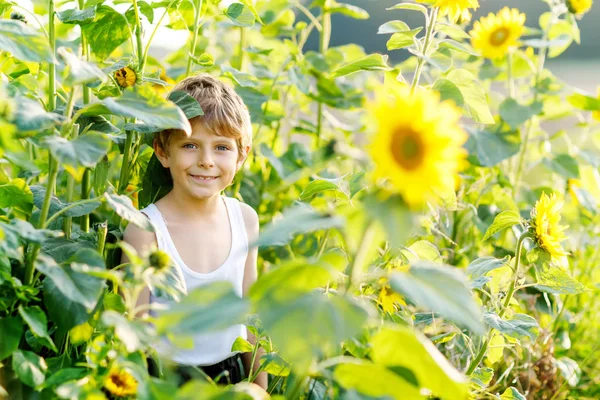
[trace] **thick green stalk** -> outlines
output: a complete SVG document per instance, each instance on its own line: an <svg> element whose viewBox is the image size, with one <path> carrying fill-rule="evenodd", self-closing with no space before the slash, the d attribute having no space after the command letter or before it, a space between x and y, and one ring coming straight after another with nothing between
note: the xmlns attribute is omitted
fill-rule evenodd
<svg viewBox="0 0 600 400"><path fill-rule="evenodd" d="M53 192L58 174L58 163L54 158L50 156L49 165L49 172L45 195L40 214L40 217L37 226L40 229L46 226L46 221L48 217ZM24 280L24 284L27 285L32 284L35 262L39 253L40 245L36 244L32 249L29 255L27 262Z"/></svg>
<svg viewBox="0 0 600 400"><path fill-rule="evenodd" d="M362 239L353 261L350 267L349 275L347 285L345 291L348 292L356 278L356 274L358 273L358 267L364 263L367 256L369 247L375 238L376 230L376 226L374 221L370 221L365 229Z"/></svg>
<svg viewBox="0 0 600 400"><path fill-rule="evenodd" d="M105 247L106 240L108 228L108 221L106 221L98 225L97 234L98 234L97 251L102 255L103 255Z"/></svg>
<svg viewBox="0 0 600 400"><path fill-rule="evenodd" d="M86 168L83 175L81 186L81 199L83 200L89 198L90 193L91 169ZM90 60L90 55L88 41L82 31L81 35L82 55L85 60L89 62ZM90 219L89 214L80 217L80 227L83 232L89 232L89 223ZM91 89L84 84L82 85L83 95L83 105L89 104L91 97ZM84 0L78 0L78 5L80 10L84 10Z"/></svg>
<svg viewBox="0 0 600 400"><path fill-rule="evenodd" d="M142 41L143 35L143 30L140 17L139 8L137 2L137 0L133 0L133 6L135 18L135 30L137 50L138 60L140 72L144 70L144 56L143 39Z"/></svg>
<svg viewBox="0 0 600 400"><path fill-rule="evenodd" d="M119 182L118 191L121 195L124 192L128 185L129 177L130 163L134 132L132 131L126 131L126 140L124 150Z"/></svg>
<svg viewBox="0 0 600 400"><path fill-rule="evenodd" d="M165 10L160 18L156 24L156 25L153 30L145 47L144 51L143 60L143 65L147 64L146 63L150 45L154 37L164 18L168 13L168 11L173 4L176 0L171 0L169 4L166 6Z"/></svg>
<svg viewBox="0 0 600 400"><path fill-rule="evenodd" d="M245 63L245 56L244 49L246 46L246 38L247 40L246 29L243 27L239 27L240 33L238 47L238 70L243 71Z"/></svg>
<svg viewBox="0 0 600 400"><path fill-rule="evenodd" d="M507 55L507 78L508 94L509 98L513 98L515 97L515 93L514 80L512 70L512 54L509 50L509 52Z"/></svg>
<svg viewBox="0 0 600 400"><path fill-rule="evenodd" d="M417 61L417 65L413 79L411 85L410 92L414 93L415 90L419 83L422 71L425 61L424 57L426 57L433 37L438 13L438 8L436 7L431 9L431 13L427 16L428 23L426 28L425 39L421 51L422 57L419 57Z"/></svg>
<svg viewBox="0 0 600 400"><path fill-rule="evenodd" d="M68 173L67 178L67 184L66 203L72 203L74 199L74 195L75 181L72 175ZM69 102L65 109L65 117L70 118L73 109L73 105L75 94L75 88L72 88L69 98ZM66 217L63 222L63 229L66 237L69 238L71 237L72 225L72 217ZM74 139L78 136L79 130L79 126L75 124L71 129L71 138ZM68 132L65 133L68 135Z"/></svg>
<svg viewBox="0 0 600 400"><path fill-rule="evenodd" d="M195 55L195 51L197 44L199 24L200 20L202 5L202 0L197 0L195 4L195 12L193 28L192 39L189 52L187 65L186 70L186 77L190 75L192 63L192 59Z"/></svg>
<svg viewBox="0 0 600 400"><path fill-rule="evenodd" d="M49 166L47 187L37 227L40 228L44 226L49 213L50 203L56 183L58 172L58 163L49 152L48 157ZM36 243L28 254L26 265L24 280L24 284L28 285L32 283L33 279L35 261L40 249L40 245ZM56 107L55 99L56 97L56 84L55 86L56 74L55 65L49 62L49 84L47 110L52 112ZM54 0L48 0L48 7L49 29L48 36L53 60L56 52L55 28L54 19L54 12L55 14Z"/></svg>
<svg viewBox="0 0 600 400"><path fill-rule="evenodd" d="M326 0L322 12L321 27L319 39L319 50L322 55L324 55L328 49L330 41L331 33L331 14L329 10L329 1ZM318 102L317 116L316 139L316 143L317 149L320 145L321 135L322 131L323 115L323 108L324 106L322 102Z"/></svg>
<svg viewBox="0 0 600 400"><path fill-rule="evenodd" d="M524 241L532 236L526 232L518 239L517 248L515 256L515 264L513 274L513 279L511 283L501 310L497 313L501 318L509 307L516 289L516 284L519 278L519 274L520 260ZM485 356L494 329L492 328L487 334L485 339L479 351L476 356L469 365L465 373L469 377L479 365Z"/></svg>

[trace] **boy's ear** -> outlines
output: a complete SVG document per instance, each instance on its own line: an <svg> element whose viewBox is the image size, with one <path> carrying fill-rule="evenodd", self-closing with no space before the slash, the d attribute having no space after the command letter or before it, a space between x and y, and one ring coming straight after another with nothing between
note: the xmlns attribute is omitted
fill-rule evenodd
<svg viewBox="0 0 600 400"><path fill-rule="evenodd" d="M248 156L251 149L251 146L245 146L243 153L243 156L237 161L236 166L236 173L240 169Z"/></svg>
<svg viewBox="0 0 600 400"><path fill-rule="evenodd" d="M159 143L157 139L153 139L153 148L156 155L161 164L164 168L169 168L169 158L165 150Z"/></svg>

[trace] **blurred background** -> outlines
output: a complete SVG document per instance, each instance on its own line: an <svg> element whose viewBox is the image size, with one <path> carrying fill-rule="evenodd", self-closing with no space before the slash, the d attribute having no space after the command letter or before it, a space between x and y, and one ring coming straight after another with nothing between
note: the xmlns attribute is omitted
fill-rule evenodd
<svg viewBox="0 0 600 400"><path fill-rule="evenodd" d="M566 51L556 58L547 60L546 67L565 82L591 94L596 94L596 86L600 84L600 1L597 0L590 11L578 22L581 33L581 45L573 43ZM343 0L343 2L361 7L370 13L370 20L356 20L337 14L332 15L332 27L331 46L335 46L350 43L355 43L364 47L367 53L376 52L384 54L388 53L385 45L390 35L377 35L378 26L390 20L399 19L407 23L411 28L423 26L424 19L421 13L403 10L385 11L402 0ZM505 6L517 8L527 15L526 26L539 28L538 20L540 15L548 10L548 5L540 0L479 0L481 7L473 13L473 21L492 12L496 12ZM396 63L408 57L409 53L405 50L397 50L389 52L390 59ZM318 50L318 38L314 33L309 39L305 48Z"/></svg>

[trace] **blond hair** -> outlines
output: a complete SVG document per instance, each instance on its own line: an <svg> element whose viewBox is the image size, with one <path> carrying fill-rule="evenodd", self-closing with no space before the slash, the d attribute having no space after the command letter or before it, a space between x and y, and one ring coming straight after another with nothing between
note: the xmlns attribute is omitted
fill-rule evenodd
<svg viewBox="0 0 600 400"><path fill-rule="evenodd" d="M252 144L252 127L248 109L239 95L230 86L207 74L198 74L184 79L175 86L172 91L184 91L196 99L203 110L203 115L190 119L191 126L199 122L214 135L235 138L238 149L238 159L246 156L244 149ZM182 131L177 129L168 129L155 133L155 141L168 155L168 146L173 134L179 135L186 134Z"/></svg>

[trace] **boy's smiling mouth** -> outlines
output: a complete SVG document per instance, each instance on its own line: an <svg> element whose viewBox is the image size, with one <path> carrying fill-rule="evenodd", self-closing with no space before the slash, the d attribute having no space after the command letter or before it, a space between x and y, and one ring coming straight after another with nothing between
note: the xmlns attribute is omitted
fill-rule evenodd
<svg viewBox="0 0 600 400"><path fill-rule="evenodd" d="M190 174L190 178L191 176L194 180L205 181L210 181L215 180L219 177L217 176L212 176L198 175L194 175Z"/></svg>

